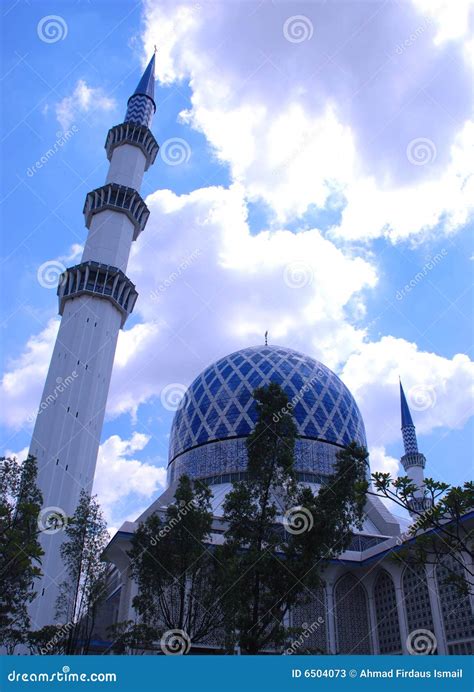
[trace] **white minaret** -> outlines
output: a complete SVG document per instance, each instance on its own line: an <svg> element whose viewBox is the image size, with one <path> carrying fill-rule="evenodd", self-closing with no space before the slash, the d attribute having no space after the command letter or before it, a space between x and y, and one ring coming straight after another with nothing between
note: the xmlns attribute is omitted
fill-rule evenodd
<svg viewBox="0 0 474 692"><path fill-rule="evenodd" d="M423 454L418 451L416 432L401 381L400 382L401 422L401 428L405 453L401 458L401 462L407 475L412 482L417 486L418 490L411 501L410 506L415 512L409 512L413 516L417 516L416 512L421 512L427 510L431 505L431 498L425 497L424 486L424 471L426 460Z"/></svg>
<svg viewBox="0 0 474 692"><path fill-rule="evenodd" d="M128 103L125 121L109 130L105 146L110 165L105 185L87 194L84 207L85 223L89 230L81 262L65 271L60 279L58 288L59 312L62 317L31 442L30 454L36 457L38 465L38 482L43 494L43 510L39 524L46 529L41 535L41 543L45 553L42 562L43 577L37 583L38 595L30 609L33 630L54 622L58 585L66 578L59 551L64 538L63 531L54 531L47 520L72 515L76 509L81 489L91 492L119 329L123 326L137 299L135 287L126 274L131 245L145 227L150 212L139 193L144 172L155 160L159 147L149 127L156 108L154 100L154 55Z"/></svg>

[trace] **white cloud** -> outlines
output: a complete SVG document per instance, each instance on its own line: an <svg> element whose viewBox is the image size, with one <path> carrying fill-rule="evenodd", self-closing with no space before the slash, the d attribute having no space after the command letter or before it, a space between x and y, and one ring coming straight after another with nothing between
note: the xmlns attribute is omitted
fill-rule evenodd
<svg viewBox="0 0 474 692"><path fill-rule="evenodd" d="M473 413L473 383L474 364L465 354L457 354L451 360L432 353L420 351L416 344L389 335L377 342L364 344L360 350L349 357L342 371L342 377L354 395L361 409L366 425L370 450L398 441L402 452L398 377L400 376L419 436L428 434L437 429L461 429Z"/></svg>
<svg viewBox="0 0 474 692"><path fill-rule="evenodd" d="M59 319L51 319L45 328L38 334L31 336L28 340L22 353L8 364L0 384L0 399L5 403L0 410L0 419L2 423L11 428L18 429L25 424L32 425L40 400L59 325Z"/></svg>
<svg viewBox="0 0 474 692"><path fill-rule="evenodd" d="M466 224L474 209L473 157L474 129L471 104L463 95L472 92L472 71L456 44L466 34L468 1L462 0L455 9L452 2L419 0L418 5L394 3L352 3L345 8L345 22L340 22L338 3L302 4L315 32L311 39L298 45L285 40L282 28L287 17L298 11L295 3L208 3L197 6L188 3L146 1L144 46L148 55L154 43L159 42L158 76L165 84L189 79L192 105L181 117L204 134L219 159L229 164L233 179L243 185L248 199L263 199L274 211L277 224L302 214L310 204L325 209L335 195L346 205L341 226L333 229L334 235L349 239L385 236L392 240L420 236L442 224L448 233ZM424 165L407 153L420 138L429 142L433 152ZM438 9L442 14L437 35L435 16Z"/></svg>
<svg viewBox="0 0 474 692"><path fill-rule="evenodd" d="M379 472L386 473L390 473L392 477L396 477L399 473L400 464L399 460L387 454L386 449L382 446L372 446L370 450L370 465L372 473Z"/></svg>
<svg viewBox="0 0 474 692"><path fill-rule="evenodd" d="M71 95L64 98L55 105L55 110L57 119L64 131L68 130L78 117L98 112L109 112L116 108L116 103L114 99L106 95L100 87L89 87L84 79L79 79Z"/></svg>
<svg viewBox="0 0 474 692"><path fill-rule="evenodd" d="M390 335L369 344L364 327L358 326L357 315L364 314L366 297L377 285L377 273L370 255L359 256L336 247L315 228L294 233L280 229L250 235L246 217L247 211L242 187L236 184L229 189L207 188L179 196L163 189L146 199L152 213L147 228L133 248L128 272L141 291L135 310L140 322L120 333L108 405L108 418L129 412L136 421L141 403L155 401L160 412L158 397L165 386L172 383L189 384L210 362L241 347L263 343L263 335L268 328L271 343L280 343L312 355L339 372L361 406L368 433L369 447L376 450L394 442L401 443L399 415L398 378L400 374L411 403L419 434L426 434L438 428L460 429L471 413L471 398L467 386L473 363L462 353L451 359L418 350L417 345ZM30 339L23 353L11 365L2 382L3 393L10 405L3 410L4 423L17 428L28 416L39 399L58 323L54 319L42 333Z"/></svg>
<svg viewBox="0 0 474 692"><path fill-rule="evenodd" d="M145 500L151 501L165 485L166 477L166 468L132 458L136 453L142 451L149 442L150 436L135 432L129 439L123 439L118 435L112 435L100 445L94 482L93 491L97 496L108 523L118 526L126 520L135 519L137 510L131 512L130 508Z"/></svg>
<svg viewBox="0 0 474 692"><path fill-rule="evenodd" d="M14 451L10 449L6 449L5 451L2 451L1 456L8 458L15 458L21 462L27 459L29 450L30 448L26 447L18 451Z"/></svg>
<svg viewBox="0 0 474 692"><path fill-rule="evenodd" d="M377 274L371 261L339 250L315 228L295 234L283 229L250 235L242 187L235 185L229 189L207 188L178 197L169 191L159 191L147 199L151 214L147 229L133 249L129 273L140 288L140 295L135 309L144 322L121 335L109 402L109 412L114 415L128 410L135 414L137 404L159 394L164 386L171 383L188 383L214 359L238 348L262 342L264 333L268 328L271 343L281 343L315 355L332 367L338 367L364 341L365 331L352 325L345 312L353 312L352 300L364 303L365 292L376 286Z"/></svg>
<svg viewBox="0 0 474 692"><path fill-rule="evenodd" d="M79 260L82 255L83 249L83 244L75 243L71 245L69 252L64 255L58 257L58 261L63 262L66 266L70 266L74 263Z"/></svg>
<svg viewBox="0 0 474 692"><path fill-rule="evenodd" d="M416 7L424 16L429 17L431 21L435 22L437 26L437 32L434 38L435 45L440 45L447 41L463 38L470 35L470 19L474 6L474 0L456 0L456 3L451 0L413 0Z"/></svg>

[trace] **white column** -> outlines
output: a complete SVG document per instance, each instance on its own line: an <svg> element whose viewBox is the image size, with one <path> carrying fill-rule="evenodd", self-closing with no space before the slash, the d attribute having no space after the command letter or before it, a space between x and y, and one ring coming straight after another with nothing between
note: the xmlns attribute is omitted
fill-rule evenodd
<svg viewBox="0 0 474 692"><path fill-rule="evenodd" d="M439 601L437 583L435 571L435 565L430 564L426 566L427 584L432 615L434 632L437 643L437 652L440 656L448 653L441 609L441 605Z"/></svg>
<svg viewBox="0 0 474 692"><path fill-rule="evenodd" d="M393 572L388 570L392 577L395 589L397 613L399 626L402 651L404 655L408 655L407 643L408 635L409 635L406 618L405 607L405 602L402 578L403 572L400 568Z"/></svg>
<svg viewBox="0 0 474 692"><path fill-rule="evenodd" d="M376 611L375 602L373 594L373 589L368 590L368 599L369 619L370 623L371 645L373 654L379 654L380 652L378 635Z"/></svg>
<svg viewBox="0 0 474 692"><path fill-rule="evenodd" d="M335 615L334 592L334 582L330 581L325 583L326 608L327 628L326 626L328 645L328 654L337 654L336 643L336 630Z"/></svg>

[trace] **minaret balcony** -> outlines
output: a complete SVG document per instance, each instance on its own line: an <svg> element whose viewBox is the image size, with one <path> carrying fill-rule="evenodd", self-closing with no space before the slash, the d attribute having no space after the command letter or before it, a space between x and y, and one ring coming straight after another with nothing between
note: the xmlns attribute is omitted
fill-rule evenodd
<svg viewBox="0 0 474 692"><path fill-rule="evenodd" d="M87 295L108 300L113 303L122 315L122 321L121 326L123 327L128 316L132 311L138 296L135 286L121 270L113 266L92 261L85 261L68 269L60 276L57 292L59 300L59 314L62 315L66 301L83 295Z"/></svg>
<svg viewBox="0 0 474 692"><path fill-rule="evenodd" d="M427 497L414 497L408 501L409 511L418 512L418 513L423 512L430 510L433 505L432 498L425 496Z"/></svg>
<svg viewBox="0 0 474 692"><path fill-rule="evenodd" d="M115 126L109 130L105 146L108 160L111 160L114 149L123 144L129 144L138 147L143 153L146 159L145 172L154 162L159 150L159 146L154 136L148 127L131 122L126 122Z"/></svg>
<svg viewBox="0 0 474 692"><path fill-rule="evenodd" d="M418 467L425 468L426 460L425 456L418 452L416 453L407 453L401 457L401 462L405 470L411 467Z"/></svg>
<svg viewBox="0 0 474 692"><path fill-rule="evenodd" d="M148 208L139 193L132 188L114 183L109 183L88 193L86 199L83 211L85 218L86 227L89 228L94 215L107 209L120 212L125 213L134 226L134 233L133 240L136 240L139 235L144 229L150 213Z"/></svg>

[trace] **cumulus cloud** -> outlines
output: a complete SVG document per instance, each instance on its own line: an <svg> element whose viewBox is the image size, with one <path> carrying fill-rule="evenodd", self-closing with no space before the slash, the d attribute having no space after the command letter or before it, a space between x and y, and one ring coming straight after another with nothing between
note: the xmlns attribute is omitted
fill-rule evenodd
<svg viewBox="0 0 474 692"><path fill-rule="evenodd" d="M371 449L379 449L400 440L398 377L400 373L421 435L439 428L461 428L471 413L471 395L466 385L473 368L468 356L460 354L451 359L419 350L416 344L389 335L370 343L363 325L366 297L377 287L377 272L370 254L359 255L337 247L316 228L294 233L281 229L250 234L243 186L236 184L229 188L206 188L181 196L164 189L146 199L152 213L147 228L133 248L129 273L141 292L134 312L140 321L120 333L108 405L108 418L128 412L136 422L140 404L153 401L160 412L159 396L166 385L187 385L212 361L241 347L261 343L267 329L272 343L279 343L310 354L340 373L362 409ZM54 319L42 333L30 339L23 353L10 366L1 384L10 405L2 411L5 424L15 427L24 423L39 399L58 324Z"/></svg>
<svg viewBox="0 0 474 692"><path fill-rule="evenodd" d="M383 446L372 446L370 450L370 465L372 473L377 472L390 473L392 477L396 477L398 474L400 465L399 460L389 455Z"/></svg>
<svg viewBox="0 0 474 692"><path fill-rule="evenodd" d="M154 499L160 489L164 489L166 478L166 469L162 466L133 458L136 453L142 451L149 442L149 436L136 432L128 439L123 439L118 435L112 435L100 445L93 489L103 510L109 526L119 526L126 520L134 520L138 514L136 509L130 514L130 506L136 507L140 503Z"/></svg>
<svg viewBox="0 0 474 692"><path fill-rule="evenodd" d="M116 103L114 99L106 95L100 87L91 87L83 79L79 79L71 95L64 98L55 105L55 109L56 117L61 126L63 131L67 131L76 120L78 116L82 117L85 115L98 112L110 112L116 107Z"/></svg>
<svg viewBox="0 0 474 692"><path fill-rule="evenodd" d="M336 196L344 213L341 226L333 229L336 236L367 239L382 236L395 240L422 235L441 224L449 233L464 225L473 212L472 147L474 142L471 99L472 67L459 49L459 41L466 35L468 1L460 2L457 8L445 0L430 4L422 0L412 3L348 3L342 21L338 3L206 3L198 6L192 3L148 0L145 4L145 45L147 55L159 43L158 77L166 84L188 79L192 90L191 106L181 117L204 134L219 159L229 165L234 180L244 184L247 198L263 200L273 210L277 224L300 215L312 204L325 209ZM296 14L305 16L306 40L288 40L287 21ZM445 19L438 22L438 9Z"/></svg>
<svg viewBox="0 0 474 692"><path fill-rule="evenodd" d="M280 343L311 353L332 367L338 367L364 341L365 331L351 323L346 314L354 309L352 302L355 298L363 304L365 294L377 284L377 273L370 260L338 249L315 228L293 233L283 229L250 234L247 221L247 210L241 186L235 185L229 189L207 188L178 196L169 191L159 191L147 199L151 214L147 229L133 249L129 272L141 290L136 309L144 322L121 335L109 404L109 413L121 413L160 393L162 388L171 383L187 384L214 359L241 347L262 343L265 330L269 331L270 343Z"/></svg>
<svg viewBox="0 0 474 692"><path fill-rule="evenodd" d="M358 401L366 424L370 449L399 441L401 444L400 429L400 413L398 378L400 376L419 436L440 428L451 429L461 429L473 413L473 385L474 365L467 355L459 354L450 359L432 353L420 351L416 344L389 335L377 342L364 344L360 350L349 357L342 371L342 376Z"/></svg>
<svg viewBox="0 0 474 692"><path fill-rule="evenodd" d="M0 421L10 428L17 429L26 424L32 426L38 407L59 326L59 320L52 318L41 332L29 338L21 354L7 363L0 385L0 398L4 403L0 410Z"/></svg>

